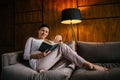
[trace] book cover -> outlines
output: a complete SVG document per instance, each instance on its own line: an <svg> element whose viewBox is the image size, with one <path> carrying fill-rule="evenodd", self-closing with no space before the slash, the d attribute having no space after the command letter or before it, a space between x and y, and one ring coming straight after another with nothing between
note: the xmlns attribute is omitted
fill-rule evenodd
<svg viewBox="0 0 120 80"><path fill-rule="evenodd" d="M58 43L54 43L47 41L43 41L40 47L39 46L39 51L44 52L46 50L50 50L51 51L55 49L59 44Z"/></svg>

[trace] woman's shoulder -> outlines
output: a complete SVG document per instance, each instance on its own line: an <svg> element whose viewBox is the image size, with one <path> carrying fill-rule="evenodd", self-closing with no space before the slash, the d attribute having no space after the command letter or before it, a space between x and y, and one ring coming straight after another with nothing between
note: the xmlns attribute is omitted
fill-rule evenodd
<svg viewBox="0 0 120 80"><path fill-rule="evenodd" d="M29 36L28 41L37 40L37 38L31 37L30 38Z"/></svg>
<svg viewBox="0 0 120 80"><path fill-rule="evenodd" d="M28 40L36 39L34 37L29 37Z"/></svg>
<svg viewBox="0 0 120 80"><path fill-rule="evenodd" d="M40 39L33 37L29 37L28 40L33 41L43 41L45 39Z"/></svg>

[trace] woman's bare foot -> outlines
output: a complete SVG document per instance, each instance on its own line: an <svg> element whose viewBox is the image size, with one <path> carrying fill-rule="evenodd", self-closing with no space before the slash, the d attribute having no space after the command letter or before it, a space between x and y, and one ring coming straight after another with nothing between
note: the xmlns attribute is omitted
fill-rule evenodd
<svg viewBox="0 0 120 80"><path fill-rule="evenodd" d="M93 64L87 61L83 64L87 69L93 70L97 70L102 71L108 70L109 69L98 65Z"/></svg>
<svg viewBox="0 0 120 80"><path fill-rule="evenodd" d="M93 64L92 63L93 67L93 70L98 70L103 71L108 70L108 68L100 66Z"/></svg>
<svg viewBox="0 0 120 80"><path fill-rule="evenodd" d="M44 70L39 70L39 73L44 73L46 71Z"/></svg>

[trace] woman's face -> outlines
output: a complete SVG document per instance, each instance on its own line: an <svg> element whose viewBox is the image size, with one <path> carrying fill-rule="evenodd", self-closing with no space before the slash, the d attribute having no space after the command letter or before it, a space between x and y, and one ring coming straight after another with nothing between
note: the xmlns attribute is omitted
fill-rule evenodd
<svg viewBox="0 0 120 80"><path fill-rule="evenodd" d="M42 27L38 32L38 38L43 39L44 39L48 36L49 32L49 28L47 27Z"/></svg>

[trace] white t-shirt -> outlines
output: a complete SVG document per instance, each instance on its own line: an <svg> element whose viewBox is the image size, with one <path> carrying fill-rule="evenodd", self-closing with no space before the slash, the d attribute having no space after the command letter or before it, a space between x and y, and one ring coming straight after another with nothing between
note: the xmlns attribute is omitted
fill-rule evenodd
<svg viewBox="0 0 120 80"><path fill-rule="evenodd" d="M28 39L25 46L23 58L26 60L29 60L29 63L31 67L35 70L36 70L36 63L37 59L30 59L30 54L42 53L39 51L38 52L39 47L44 40L45 39L38 39L31 37L29 38Z"/></svg>

